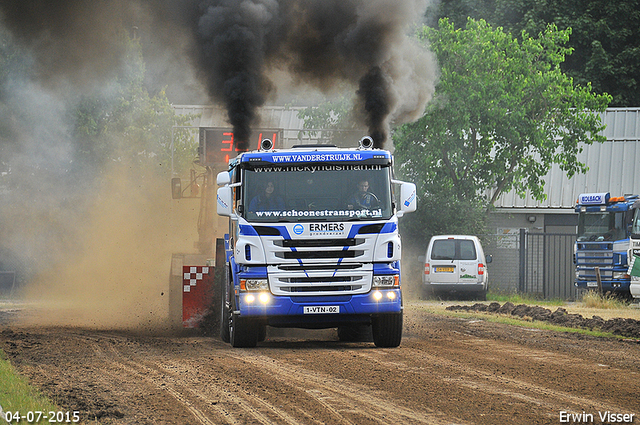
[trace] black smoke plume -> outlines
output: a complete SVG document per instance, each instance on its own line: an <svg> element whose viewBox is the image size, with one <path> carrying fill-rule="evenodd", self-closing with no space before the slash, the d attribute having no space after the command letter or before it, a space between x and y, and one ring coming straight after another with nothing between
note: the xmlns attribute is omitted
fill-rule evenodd
<svg viewBox="0 0 640 425"><path fill-rule="evenodd" d="M316 87L328 92L340 82L352 83L358 99L355 106L378 146L382 146L388 136L390 123L408 121L419 117L432 94L435 70L430 54L416 44L410 36L422 19L428 0L108 0L98 2L77 0L0 0L0 13L5 25L15 37L33 50L37 58L38 75L51 80L62 75L80 84L108 73L116 67L122 54L116 41L117 28L138 26L143 38L147 63L153 64L155 57L164 56L163 66L174 67L174 71L158 72L158 76L179 74L179 69L195 68L195 73L206 88L210 99L225 106L238 141L246 141L251 127L257 124L257 111L277 89L268 76L275 69L288 71L295 81ZM189 60L182 58L185 51Z"/></svg>

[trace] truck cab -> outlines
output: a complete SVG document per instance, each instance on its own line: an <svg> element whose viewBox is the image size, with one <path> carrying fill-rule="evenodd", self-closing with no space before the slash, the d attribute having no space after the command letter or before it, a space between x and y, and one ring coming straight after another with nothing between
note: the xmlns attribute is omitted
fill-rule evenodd
<svg viewBox="0 0 640 425"><path fill-rule="evenodd" d="M371 148L371 138L364 138L357 149L347 149L324 145L307 145L277 150L266 140L257 151L245 152L230 161L229 170L218 174L217 210L220 215L229 217L229 233L225 235L226 259L226 280L221 298L221 338L235 346L254 346L264 333L265 327L338 328L338 331L370 326L376 346L394 347L400 344L402 332L402 300L400 272L401 241L398 232L398 218L416 208L416 185L395 180L392 173L393 158L388 151Z"/></svg>
<svg viewBox="0 0 640 425"><path fill-rule="evenodd" d="M640 273L637 272L640 268L640 263L635 265L635 261L640 257L640 200L634 201L633 210L633 220L630 229L629 249L628 253L629 263L630 285L630 290L631 296L635 299L640 299ZM634 264L635 266L635 273L634 270Z"/></svg>
<svg viewBox="0 0 640 425"><path fill-rule="evenodd" d="M628 195L617 197L611 197L609 193L588 193L579 195L575 210L579 214L578 223L578 234L574 249L574 259L576 267L576 276L575 287L586 290L598 288L597 272L599 271L602 291L623 296L630 296L630 280L628 258L630 227L638 195Z"/></svg>

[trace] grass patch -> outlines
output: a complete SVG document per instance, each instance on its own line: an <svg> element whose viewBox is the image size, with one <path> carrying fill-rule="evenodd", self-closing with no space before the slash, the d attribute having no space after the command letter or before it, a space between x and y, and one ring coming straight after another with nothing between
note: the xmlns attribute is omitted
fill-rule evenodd
<svg viewBox="0 0 640 425"><path fill-rule="evenodd" d="M597 330L592 330L580 328L573 328L561 326L541 321L535 321L517 317L500 315L494 313L476 312L454 311L449 311L438 308L430 308L427 306L422 306L418 308L424 309L430 313L466 319L479 319L487 322L496 323L542 330L546 330L569 333L574 333L598 337L625 339L629 338L611 333Z"/></svg>
<svg viewBox="0 0 640 425"><path fill-rule="evenodd" d="M628 302L617 297L613 295L609 294L600 295L595 291L590 291L583 295L582 302L587 308L610 309L619 309L626 308L629 306Z"/></svg>
<svg viewBox="0 0 640 425"><path fill-rule="evenodd" d="M509 293L505 293L489 291L487 294L487 301L503 303L510 302L516 305L522 304L533 305L540 305L561 306L565 305L565 301L558 299L542 300L537 298L533 295L529 294Z"/></svg>
<svg viewBox="0 0 640 425"><path fill-rule="evenodd" d="M5 353L0 350L0 384L0 399L3 412L19 412L25 416L29 411L34 412L39 411L43 412L56 411L60 410L56 405L34 388L27 383L26 379L19 375L6 357ZM40 422L30 422L33 423L48 423L48 421L41 420ZM4 417L0 417L0 423L3 423Z"/></svg>

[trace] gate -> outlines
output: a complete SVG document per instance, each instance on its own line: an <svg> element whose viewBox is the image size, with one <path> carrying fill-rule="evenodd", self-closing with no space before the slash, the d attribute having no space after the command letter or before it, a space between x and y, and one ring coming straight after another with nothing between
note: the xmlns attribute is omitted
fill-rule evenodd
<svg viewBox="0 0 640 425"><path fill-rule="evenodd" d="M11 271L0 271L0 298L11 298L15 293L16 289L16 276L15 272Z"/></svg>
<svg viewBox="0 0 640 425"><path fill-rule="evenodd" d="M575 273L573 259L573 248L577 234L541 233L529 233L524 229L520 229L519 240L519 281L518 288L519 292L535 295L547 299L576 299L576 290L574 286Z"/></svg>

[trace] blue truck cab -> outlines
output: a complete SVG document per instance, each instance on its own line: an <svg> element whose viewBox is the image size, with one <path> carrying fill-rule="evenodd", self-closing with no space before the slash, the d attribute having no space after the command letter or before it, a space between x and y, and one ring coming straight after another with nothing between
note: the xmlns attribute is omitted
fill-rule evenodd
<svg viewBox="0 0 640 425"><path fill-rule="evenodd" d="M401 241L398 232L398 218L416 209L416 189L414 184L393 180L393 157L387 150L373 149L371 138L361 139L359 148L347 149L324 145L304 145L287 149L274 149L269 140L264 140L258 150L243 153L229 161L229 170L218 174L217 213L229 217L229 232L225 237L226 259L226 282L222 285L220 333L223 340L235 347L253 347L264 337L266 327L338 328L338 335L350 335L349 330L370 326L375 346L394 347L401 343L403 305L400 274ZM399 186L398 194L393 186Z"/></svg>
<svg viewBox="0 0 640 425"><path fill-rule="evenodd" d="M575 210L579 214L578 223L578 234L574 249L574 258L576 269L576 276L575 287L582 289L596 289L598 285L595 267L599 268L603 292L626 296L630 294L630 280L628 258L630 227L634 211L637 207L638 195L628 195L617 197L611 197L609 193L587 193L579 195Z"/></svg>
<svg viewBox="0 0 640 425"><path fill-rule="evenodd" d="M630 292L632 297L636 300L640 299L640 262L636 263L640 255L640 199L637 199L633 205L633 218L630 231L630 241L628 253L629 263L629 272L631 281L630 284Z"/></svg>

